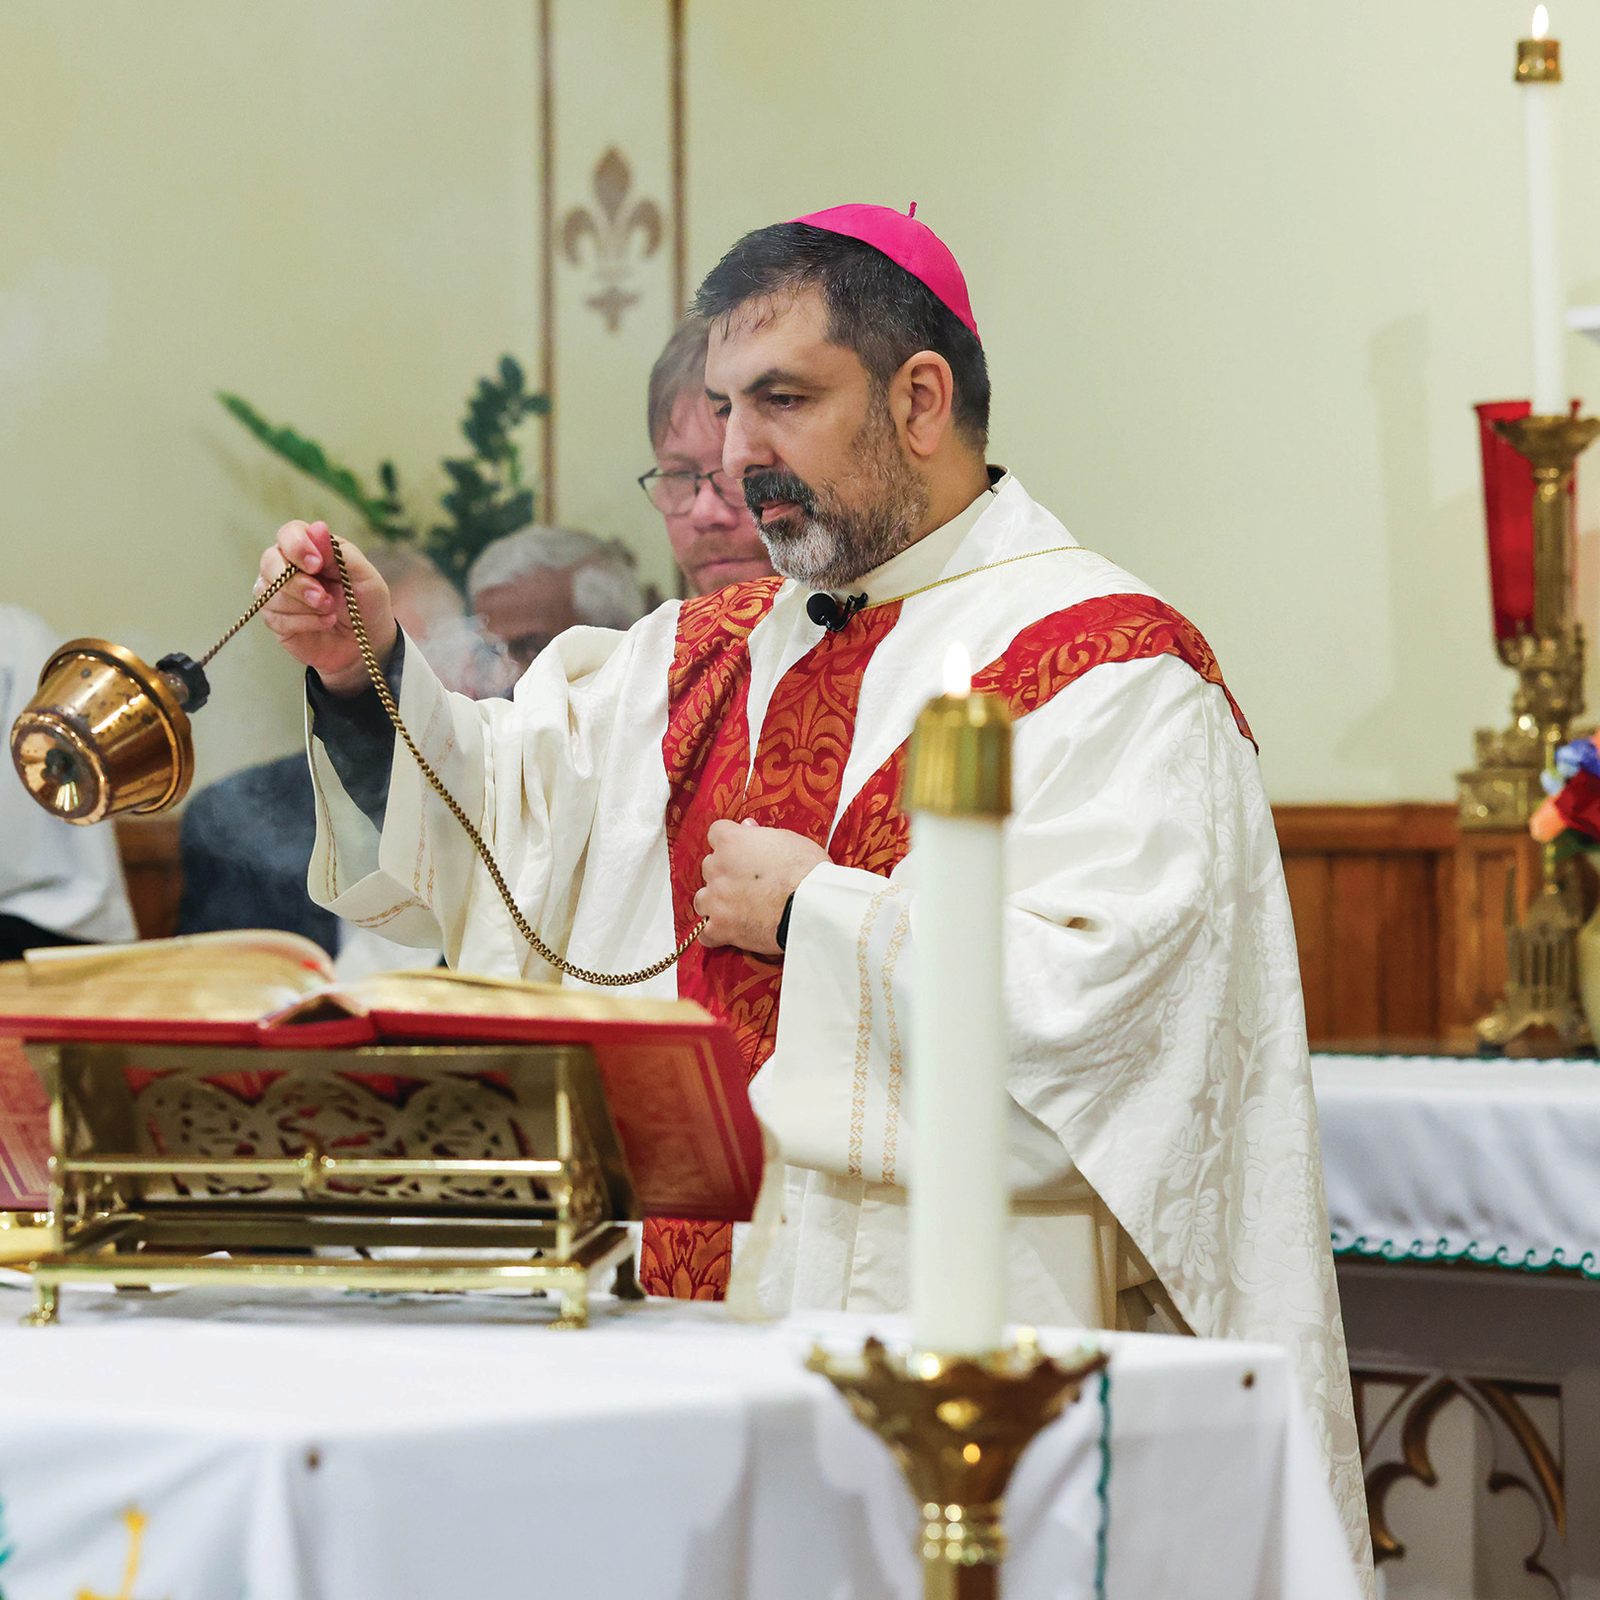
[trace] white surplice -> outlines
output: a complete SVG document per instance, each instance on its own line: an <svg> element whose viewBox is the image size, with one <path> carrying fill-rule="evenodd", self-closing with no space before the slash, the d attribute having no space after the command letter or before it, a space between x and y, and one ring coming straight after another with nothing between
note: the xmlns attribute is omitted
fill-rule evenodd
<svg viewBox="0 0 1600 1600"><path fill-rule="evenodd" d="M1037 1195L1081 1171L1143 1254L1189 1326L1202 1335L1276 1341L1291 1352L1359 1567L1370 1560L1359 1455L1330 1250L1293 930L1276 839L1255 756L1222 690L1173 654L1097 664L1018 721L1013 745L1015 812L1006 833L1014 1184ZM679 606L669 602L625 633L574 628L538 657L509 703L447 695L416 653L407 653L400 706L406 725L497 856L519 904L547 941L581 966L612 971L650 964L675 944L662 751ZM788 1161L785 1225L760 1287L767 1304L862 1310L905 1305L904 1186L915 1161L898 1086L916 1075L905 1046L917 911L915 848L886 876L828 863L804 879L791 916L775 1050L752 1084L753 1099ZM974 575L911 597L865 667L837 816L908 736L953 639L979 664L995 660L1029 623L1099 597L1153 593L1107 560L1084 549L1009 476L955 520L852 586L885 600L957 572ZM555 975L524 946L462 832L397 745L381 838L343 790L319 741L309 740L320 813L310 892L339 915L405 941L440 943L453 967L543 980ZM1044 1324L1072 1320L1062 1219L1027 1204L1013 1225L1011 1315ZM750 749L779 679L822 637L805 612L806 588L786 582L748 637ZM671 972L639 992L674 993Z"/></svg>

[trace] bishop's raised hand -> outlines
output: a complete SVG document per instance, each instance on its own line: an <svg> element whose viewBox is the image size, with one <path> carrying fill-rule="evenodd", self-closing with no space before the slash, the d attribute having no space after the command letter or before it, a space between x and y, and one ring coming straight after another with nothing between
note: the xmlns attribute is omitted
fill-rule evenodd
<svg viewBox="0 0 1600 1600"><path fill-rule="evenodd" d="M291 580L262 610L263 619L294 658L316 671L329 692L337 694L358 694L369 682L352 629L333 552L333 536L325 522L289 521L279 529L275 543L262 554L259 577L264 588L280 575L288 563L300 568L302 575ZM352 542L340 540L355 598L379 664L387 662L396 642L397 629L387 584Z"/></svg>

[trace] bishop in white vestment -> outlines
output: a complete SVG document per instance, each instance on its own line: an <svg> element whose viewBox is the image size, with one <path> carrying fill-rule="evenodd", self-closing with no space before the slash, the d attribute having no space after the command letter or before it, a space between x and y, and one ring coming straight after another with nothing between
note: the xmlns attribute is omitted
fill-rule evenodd
<svg viewBox="0 0 1600 1600"><path fill-rule="evenodd" d="M797 299L750 322L715 322L706 382L729 420L726 467L743 478L785 579L760 580L662 607L626 632L574 628L538 657L509 702L473 702L445 692L417 653L401 650L399 707L421 750L483 833L526 917L573 964L609 972L652 964L712 913L746 858L775 864L806 851L777 935L713 937L640 992L690 996L729 1021L746 1055L755 1105L784 1152L783 1226L753 1288L767 1306L900 1310L906 1303L906 1186L916 1168L905 1108L917 1068L907 1049L912 952L924 910L899 787L908 738L952 640L978 664L973 687L1006 697L1014 716L1014 811L1006 841L1013 1195L1009 1313L1037 1324L1086 1320L1075 1217L1087 1185L1113 1213L1157 1303L1197 1334L1273 1341L1291 1351L1359 1567L1369 1560L1363 1487L1330 1251L1292 923L1274 832L1248 727L1199 632L1138 580L1084 547L1010 475L942 476L914 391L896 416L901 451L929 482L925 529L867 566L830 570L825 530L842 522L861 551L889 524L851 521L845 494L804 476L786 405L760 410L773 393L828 406L827 381L804 366L804 337L834 345L826 305ZM311 755L320 817L310 890L339 915L403 941L440 942L451 965L487 974L556 977L521 940L466 837L399 747L374 798L357 772L354 704L313 692ZM731 1249L726 1229L671 1222L646 1227L640 1277L653 1292L714 1297L726 1287ZM851 235L923 283L970 329L970 310L923 259L902 260L895 228ZM279 611L286 643L339 633L329 600L289 590ZM326 547L326 531L291 523L263 575ZM330 642L322 670L353 691L359 678ZM829 221L784 225L810 249ZM914 492L882 465L883 499ZM885 447L856 430L855 458Z"/></svg>

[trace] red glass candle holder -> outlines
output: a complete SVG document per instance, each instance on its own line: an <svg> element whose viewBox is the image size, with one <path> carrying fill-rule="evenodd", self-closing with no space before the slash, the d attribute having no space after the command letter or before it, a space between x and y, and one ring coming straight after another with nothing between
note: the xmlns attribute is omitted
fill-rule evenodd
<svg viewBox="0 0 1600 1600"><path fill-rule="evenodd" d="M1531 464L1496 432L1495 423L1528 416L1532 406L1525 400L1482 403L1475 406L1479 427L1494 634L1497 644L1533 629L1535 580L1532 505L1534 482ZM1577 416L1580 405L1574 400L1571 411Z"/></svg>

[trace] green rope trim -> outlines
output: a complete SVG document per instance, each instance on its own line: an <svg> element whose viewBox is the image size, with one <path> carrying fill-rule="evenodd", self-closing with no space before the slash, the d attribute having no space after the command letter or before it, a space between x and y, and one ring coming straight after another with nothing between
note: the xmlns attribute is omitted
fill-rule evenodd
<svg viewBox="0 0 1600 1600"><path fill-rule="evenodd" d="M4 1502L0 1500L0 1567L10 1561L14 1553L14 1547L8 1538L4 1515ZM5 1600L3 1588L0 1588L0 1600Z"/></svg>
<svg viewBox="0 0 1600 1600"><path fill-rule="evenodd" d="M1492 1050L1485 1050L1473 1055L1439 1055L1426 1052L1403 1054L1389 1052L1375 1053L1369 1050L1354 1048L1347 1049L1335 1043L1324 1043L1309 1053L1313 1064L1322 1061L1341 1063L1358 1060L1386 1063L1414 1064L1420 1062L1451 1065L1496 1064L1514 1068L1549 1066L1575 1066L1600 1067L1600 1055L1591 1054L1544 1057L1505 1056Z"/></svg>
<svg viewBox="0 0 1600 1600"><path fill-rule="evenodd" d="M1110 1515L1109 1490L1111 1475L1111 1424L1110 1371L1108 1366L1101 1369L1098 1382L1098 1395L1102 1418L1099 1445L1099 1473L1096 1491L1099 1504L1099 1518L1096 1539L1095 1600L1106 1600L1106 1582Z"/></svg>
<svg viewBox="0 0 1600 1600"><path fill-rule="evenodd" d="M1558 1246L1545 1253L1531 1247L1518 1257L1508 1246L1492 1247L1474 1240L1457 1249L1446 1236L1430 1242L1418 1238L1403 1246L1389 1239L1373 1240L1361 1234L1343 1243L1337 1229L1332 1233L1332 1253L1337 1257L1352 1257L1396 1263L1417 1262L1466 1263L1540 1275L1554 1271L1575 1272L1588 1279L1600 1282L1600 1253L1590 1249L1573 1258L1564 1247Z"/></svg>

